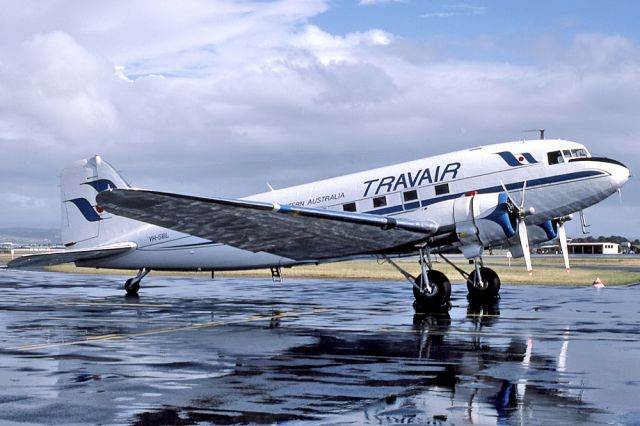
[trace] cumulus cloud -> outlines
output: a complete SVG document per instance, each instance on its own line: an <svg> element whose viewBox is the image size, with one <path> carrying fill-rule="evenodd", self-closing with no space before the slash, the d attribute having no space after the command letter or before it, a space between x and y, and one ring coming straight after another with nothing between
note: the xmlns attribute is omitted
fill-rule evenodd
<svg viewBox="0 0 640 426"><path fill-rule="evenodd" d="M14 193L8 192L10 193L0 193L0 197L7 202L15 206L24 211L29 211L30 214L34 210L38 210L42 209L46 207L46 203L40 199L34 198L21 194Z"/></svg>
<svg viewBox="0 0 640 426"><path fill-rule="evenodd" d="M265 190L267 181L279 187L467 147L523 137L522 129L546 127L549 135L585 141L596 152L637 164L639 131L634 119L640 103L640 62L637 45L621 36L579 34L569 43L539 39L530 45L539 55L529 64L469 60L455 55L446 43L411 40L374 28L339 36L313 24L311 19L329 8L328 2L288 0L269 2L200 1L170 2L160 9L154 1L96 3L52 0L35 4L6 2L7 12L0 17L0 35L8 42L0 44L0 147L2 156L0 209L6 225L58 224L57 172L69 162L98 153L119 168L134 185L210 196L241 196ZM21 194L41 204L25 203L7 194ZM24 205L43 206L24 214Z"/></svg>

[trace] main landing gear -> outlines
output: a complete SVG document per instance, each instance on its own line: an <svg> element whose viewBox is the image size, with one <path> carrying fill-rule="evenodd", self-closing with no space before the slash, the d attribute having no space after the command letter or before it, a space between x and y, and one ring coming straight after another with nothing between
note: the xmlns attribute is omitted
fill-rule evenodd
<svg viewBox="0 0 640 426"><path fill-rule="evenodd" d="M413 286L414 304L416 311L426 311L437 312L450 309L451 283L445 274L432 268L430 252L422 247L419 251L419 258L421 273L418 277L414 277L390 259L386 258ZM474 259L475 268L470 274L464 271L440 253L440 257L460 273L467 280L468 298L471 303L487 303L499 299L500 280L496 272L489 268L482 266L482 258Z"/></svg>
<svg viewBox="0 0 640 426"><path fill-rule="evenodd" d="M481 302L486 302L498 299L501 282L497 274L492 269L480 266L478 262L476 262L476 269L469 275L467 279L468 299Z"/></svg>
<svg viewBox="0 0 640 426"><path fill-rule="evenodd" d="M425 275L423 273L414 280L413 292L415 300L414 305L416 307L437 309L442 308L448 308L451 294L451 285L447 277L443 273L436 270L429 270L426 274L427 280L424 279Z"/></svg>
<svg viewBox="0 0 640 426"><path fill-rule="evenodd" d="M137 297L140 286L141 281L151 270L147 268L142 268L144 269L140 269L135 277L127 279L124 285L124 288L128 297Z"/></svg>

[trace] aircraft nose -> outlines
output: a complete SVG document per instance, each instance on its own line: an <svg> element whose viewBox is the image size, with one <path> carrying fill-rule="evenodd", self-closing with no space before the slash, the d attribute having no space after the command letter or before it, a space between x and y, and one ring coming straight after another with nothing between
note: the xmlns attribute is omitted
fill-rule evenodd
<svg viewBox="0 0 640 426"><path fill-rule="evenodd" d="M617 189L621 188L628 180L630 176L630 172L628 168L622 163L618 161L614 160L609 160L608 163L609 163L607 168L611 176L612 183L615 187Z"/></svg>

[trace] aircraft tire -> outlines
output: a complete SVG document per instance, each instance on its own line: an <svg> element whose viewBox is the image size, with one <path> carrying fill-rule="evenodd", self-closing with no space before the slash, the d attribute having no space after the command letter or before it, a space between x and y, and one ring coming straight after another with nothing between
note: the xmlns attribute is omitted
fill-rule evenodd
<svg viewBox="0 0 640 426"><path fill-rule="evenodd" d="M140 286L139 282L135 282L133 278L128 278L130 279L127 279L124 285L125 290L127 294L127 296L137 296Z"/></svg>
<svg viewBox="0 0 640 426"><path fill-rule="evenodd" d="M480 272L482 279L482 286L478 287L474 285L476 274L475 270L471 272L467 281L468 295L468 299L475 301L488 301L498 299L501 283L499 278L496 272L489 268L481 267Z"/></svg>
<svg viewBox="0 0 640 426"><path fill-rule="evenodd" d="M441 309L444 307L448 307L451 294L451 285L447 277L441 272L435 270L431 270L426 273L433 290L431 293L424 293L413 286L413 292L415 300L414 307L416 310L431 309ZM422 280L421 275L416 278L415 283L420 287Z"/></svg>

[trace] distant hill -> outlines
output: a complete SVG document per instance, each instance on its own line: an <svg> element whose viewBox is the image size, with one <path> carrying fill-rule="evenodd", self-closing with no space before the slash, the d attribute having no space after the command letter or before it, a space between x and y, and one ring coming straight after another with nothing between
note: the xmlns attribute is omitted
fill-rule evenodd
<svg viewBox="0 0 640 426"><path fill-rule="evenodd" d="M44 229L32 228L17 227L13 228L0 228L0 243L7 242L24 245L56 245L61 244L61 240L60 231L57 229Z"/></svg>

